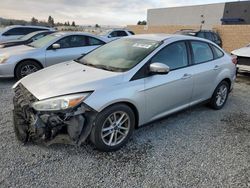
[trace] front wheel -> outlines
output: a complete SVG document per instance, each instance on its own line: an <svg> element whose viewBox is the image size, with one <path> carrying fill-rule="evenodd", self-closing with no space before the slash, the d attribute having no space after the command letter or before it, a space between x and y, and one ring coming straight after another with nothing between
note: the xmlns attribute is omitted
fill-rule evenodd
<svg viewBox="0 0 250 188"><path fill-rule="evenodd" d="M118 104L110 107L99 113L96 118L90 137L91 141L95 146L98 150L107 152L110 151L114 151L119 149L126 144L134 129L135 125L135 117L134 113L132 109L126 105L122 104Z"/></svg>
<svg viewBox="0 0 250 188"><path fill-rule="evenodd" d="M218 110L222 108L225 104L227 100L229 92L229 85L226 81L222 81L217 87L214 92L210 102L210 106L214 109Z"/></svg>
<svg viewBox="0 0 250 188"><path fill-rule="evenodd" d="M15 72L15 75L18 80L24 77L41 69L42 68L37 62L29 60L25 61L24 61L17 65Z"/></svg>

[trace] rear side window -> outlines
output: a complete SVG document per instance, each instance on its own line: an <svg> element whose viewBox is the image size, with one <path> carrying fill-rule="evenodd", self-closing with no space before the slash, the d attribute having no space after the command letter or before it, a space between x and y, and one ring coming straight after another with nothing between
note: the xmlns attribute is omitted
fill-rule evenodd
<svg viewBox="0 0 250 188"><path fill-rule="evenodd" d="M204 38L205 38L205 36L204 32L198 32L197 37Z"/></svg>
<svg viewBox="0 0 250 188"><path fill-rule="evenodd" d="M4 33L2 34L5 36L21 35L25 35L25 34L24 30L25 32L24 28L15 28L11 29L7 31Z"/></svg>
<svg viewBox="0 0 250 188"><path fill-rule="evenodd" d="M16 27L18 28L14 28L7 31L2 35L6 36L19 35L24 35L28 34L32 32L43 30L45 30L47 29L37 28L21 27Z"/></svg>
<svg viewBox="0 0 250 188"><path fill-rule="evenodd" d="M188 60L187 49L185 43L186 42L177 42L167 46L157 53L151 60L152 63L155 62L163 63L169 66L170 68L170 70L172 70L188 66Z"/></svg>
<svg viewBox="0 0 250 188"><path fill-rule="evenodd" d="M90 46L101 45L105 44L106 43L102 41L93 37L88 37L89 43Z"/></svg>
<svg viewBox="0 0 250 188"><path fill-rule="evenodd" d="M212 33L210 32L206 32L205 34L205 38L211 41L214 41L214 38Z"/></svg>
<svg viewBox="0 0 250 188"><path fill-rule="evenodd" d="M225 55L224 54L219 48L218 48L213 45L210 46L212 47L214 54L214 58L217 59Z"/></svg>
<svg viewBox="0 0 250 188"><path fill-rule="evenodd" d="M127 31L132 35L135 35L135 33L131 31Z"/></svg>
<svg viewBox="0 0 250 188"><path fill-rule="evenodd" d="M209 61L213 60L213 53L210 47L207 43L203 42L196 41L192 41L191 44L193 52L194 58L194 63L197 64L203 63Z"/></svg>

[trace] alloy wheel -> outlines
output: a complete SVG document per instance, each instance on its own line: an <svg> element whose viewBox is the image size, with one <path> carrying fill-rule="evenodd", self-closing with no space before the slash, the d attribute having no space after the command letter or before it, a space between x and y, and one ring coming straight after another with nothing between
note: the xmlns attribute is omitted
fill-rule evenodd
<svg viewBox="0 0 250 188"><path fill-rule="evenodd" d="M122 142L127 136L129 132L130 128L130 119L127 113L126 113L122 111L118 111L113 113L107 117L103 124L101 133L101 137L104 143L109 146L115 146Z"/></svg>
<svg viewBox="0 0 250 188"><path fill-rule="evenodd" d="M222 106L225 102L227 97L228 91L228 90L227 86L223 84L223 86L222 84L218 90L216 97L216 102L217 106Z"/></svg>

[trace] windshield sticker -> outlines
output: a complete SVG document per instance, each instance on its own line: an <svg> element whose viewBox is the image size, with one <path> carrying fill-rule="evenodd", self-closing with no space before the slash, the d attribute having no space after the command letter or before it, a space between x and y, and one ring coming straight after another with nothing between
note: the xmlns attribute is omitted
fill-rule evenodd
<svg viewBox="0 0 250 188"><path fill-rule="evenodd" d="M132 46L135 47L148 49L153 46L148 44L142 44L136 43Z"/></svg>

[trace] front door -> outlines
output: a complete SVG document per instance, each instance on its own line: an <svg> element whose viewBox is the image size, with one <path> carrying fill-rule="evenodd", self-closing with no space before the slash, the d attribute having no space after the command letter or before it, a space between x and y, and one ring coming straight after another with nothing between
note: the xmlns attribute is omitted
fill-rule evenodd
<svg viewBox="0 0 250 188"><path fill-rule="evenodd" d="M145 91L147 112L148 122L159 118L163 116L179 110L188 106L190 102L192 95L193 87L194 83L192 75L192 67L189 66L189 59L187 47L186 42L175 42L165 47L160 51L151 59L151 63L157 62L167 64L170 68L170 72L165 75L155 75L145 78Z"/></svg>
<svg viewBox="0 0 250 188"><path fill-rule="evenodd" d="M90 51L94 49L94 47L92 46L88 46L86 36L80 35L74 35L70 36L67 36L59 40L60 41L55 42L56 44L60 44L60 48L58 49L53 49L51 45L46 51L46 66L50 66L55 64L67 61L72 60L79 58L82 54L88 53Z"/></svg>

